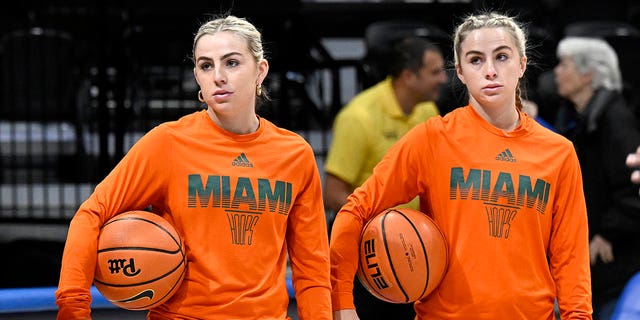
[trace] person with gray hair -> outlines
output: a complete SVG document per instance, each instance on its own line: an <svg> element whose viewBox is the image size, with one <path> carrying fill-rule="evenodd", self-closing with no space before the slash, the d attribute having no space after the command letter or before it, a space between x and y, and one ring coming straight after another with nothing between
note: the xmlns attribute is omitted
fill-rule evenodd
<svg viewBox="0 0 640 320"><path fill-rule="evenodd" d="M615 307L618 297L627 281L640 269L640 200L629 176L633 170L624 165L627 155L635 151L640 142L640 132L636 118L622 95L622 80L616 52L606 41L596 38L568 37L561 40L557 48L559 63L554 69L558 93L572 103L577 112L576 127L565 134L575 145L580 163L588 214L594 319L608 319Z"/></svg>
<svg viewBox="0 0 640 320"><path fill-rule="evenodd" d="M557 54L560 57L570 57L575 65L577 71L581 74L592 73L591 86L594 90L601 88L618 91L622 91L622 79L619 67L617 54L614 50L606 41L599 38L571 37L567 37L558 43Z"/></svg>

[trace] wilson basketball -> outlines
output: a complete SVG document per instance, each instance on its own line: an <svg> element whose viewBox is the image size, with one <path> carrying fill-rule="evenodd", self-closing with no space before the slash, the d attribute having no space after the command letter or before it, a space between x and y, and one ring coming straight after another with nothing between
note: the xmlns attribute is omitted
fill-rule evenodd
<svg viewBox="0 0 640 320"><path fill-rule="evenodd" d="M439 284L445 274L448 263L448 249L445 237L433 220L422 212L406 208L396 208L386 210L376 216L367 223L362 232L359 250L359 264L357 274L358 279L371 294L382 300L393 303L409 303L419 300L432 292Z"/></svg>
<svg viewBox="0 0 640 320"><path fill-rule="evenodd" d="M95 286L105 298L121 308L133 310L142 310L152 308L163 303L173 295L183 280L186 270L186 260L184 244L179 235L171 224L166 220L158 215L144 211L130 211L116 216L107 222L101 229L98 244L97 261L94 279Z"/></svg>

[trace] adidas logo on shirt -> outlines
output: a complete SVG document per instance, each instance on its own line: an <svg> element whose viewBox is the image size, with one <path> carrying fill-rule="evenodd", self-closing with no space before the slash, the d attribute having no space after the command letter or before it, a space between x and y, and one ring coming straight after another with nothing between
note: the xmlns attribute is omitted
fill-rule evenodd
<svg viewBox="0 0 640 320"><path fill-rule="evenodd" d="M501 161L512 162L516 162L516 160L509 149L508 148L506 149L497 155L495 159Z"/></svg>
<svg viewBox="0 0 640 320"><path fill-rule="evenodd" d="M248 159L244 153L241 153L240 155L235 158L232 162L232 166L249 167L253 167L253 165Z"/></svg>

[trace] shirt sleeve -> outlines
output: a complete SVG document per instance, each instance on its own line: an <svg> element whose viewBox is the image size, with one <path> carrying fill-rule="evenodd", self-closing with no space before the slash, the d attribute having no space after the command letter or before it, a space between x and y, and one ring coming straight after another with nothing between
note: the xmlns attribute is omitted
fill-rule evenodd
<svg viewBox="0 0 640 320"><path fill-rule="evenodd" d="M142 210L154 201L164 187L164 182L162 178L170 167L166 161L156 161L166 156L168 150L164 149L167 144L159 129L151 132L134 145L126 155L97 187L92 194L79 208L70 223L62 259L62 265L58 289L56 293L56 302L58 306L58 319L90 319L90 305L91 301L90 288L93 282L97 256L98 237L102 225L111 218L119 213L134 210Z"/></svg>
<svg viewBox="0 0 640 320"><path fill-rule="evenodd" d="M303 186L293 205L290 215L287 230L287 243L292 272L292 278L298 311L299 319L332 319L330 294L329 257L328 236L323 203L320 177L312 150L308 147L301 162L308 166L300 171L305 175L307 183Z"/></svg>
<svg viewBox="0 0 640 320"><path fill-rule="evenodd" d="M421 124L413 128L392 147L374 169L373 175L368 179L349 196L347 202L338 213L334 222L330 242L331 265L332 301L333 310L354 309L353 298L353 281L358 265L358 248L363 225L377 214L388 208L407 202L423 191L417 179L407 179L407 177L417 177L421 175L420 169L425 163L420 163L424 156L425 149L417 146L423 144L426 137L425 125Z"/></svg>
<svg viewBox="0 0 640 320"><path fill-rule="evenodd" d="M592 308L590 304L591 298L591 286L587 213L580 169L577 157L573 148L569 157L564 163L557 190L558 196L553 212L553 224L549 252L550 266L552 275L556 284L558 301L562 319L591 319Z"/></svg>

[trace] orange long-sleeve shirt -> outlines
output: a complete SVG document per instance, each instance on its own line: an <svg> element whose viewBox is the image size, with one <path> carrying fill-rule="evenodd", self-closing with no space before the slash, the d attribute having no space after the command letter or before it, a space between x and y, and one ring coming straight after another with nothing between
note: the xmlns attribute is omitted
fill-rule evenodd
<svg viewBox="0 0 640 320"><path fill-rule="evenodd" d="M118 213L152 206L154 212L163 216L175 226L185 242L188 263L186 277L176 294L164 304L150 311L150 318L191 319L286 319L289 298L286 287L286 262L289 254L299 317L303 319L331 319L328 239L323 206L320 178L312 149L299 135L279 128L261 117L259 129L254 133L242 135L232 134L217 127L204 110L156 127L142 137L80 207L71 222L63 256L59 287L56 293L59 319L74 319L88 317L90 313L90 292L96 261L97 239L101 225Z"/></svg>
<svg viewBox="0 0 640 320"><path fill-rule="evenodd" d="M353 308L352 283L357 266L358 242L362 227L374 214L420 195L421 210L435 219L446 237L449 245L449 264L447 273L438 288L428 296L417 302L415 308L420 319L554 319L554 301L557 297L563 319L591 319L591 288L590 284L587 218L579 164L571 142L541 126L520 111L521 125L514 131L507 133L491 125L477 114L470 105L455 110L444 117L432 118L414 128L393 147L374 170L373 176L354 192L336 217L331 234L332 301L334 310Z"/></svg>

